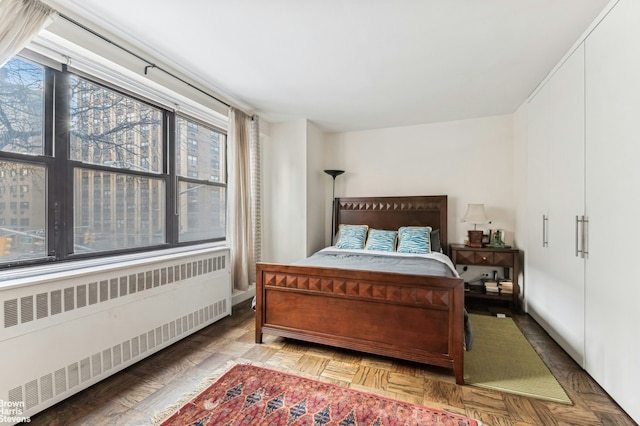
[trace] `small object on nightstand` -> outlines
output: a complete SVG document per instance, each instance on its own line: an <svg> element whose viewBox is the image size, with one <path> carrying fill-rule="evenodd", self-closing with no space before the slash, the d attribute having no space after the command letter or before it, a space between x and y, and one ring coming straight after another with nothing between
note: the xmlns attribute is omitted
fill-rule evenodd
<svg viewBox="0 0 640 426"><path fill-rule="evenodd" d="M484 232L476 229L478 224L487 224L491 223L487 217L484 208L484 204L468 204L467 212L461 220L461 222L466 222L474 224L474 229L468 231L468 246L471 247L482 248L482 240Z"/></svg>
<svg viewBox="0 0 640 426"><path fill-rule="evenodd" d="M504 230L495 230L497 231L493 231L492 235L490 236L490 240L489 244L486 245L486 247L493 248L511 248L511 246L510 245L506 245L504 241L504 237L505 233Z"/></svg>
<svg viewBox="0 0 640 426"><path fill-rule="evenodd" d="M467 282L465 284L465 291L477 294L481 294L484 293L484 284L481 280L477 280L479 281Z"/></svg>

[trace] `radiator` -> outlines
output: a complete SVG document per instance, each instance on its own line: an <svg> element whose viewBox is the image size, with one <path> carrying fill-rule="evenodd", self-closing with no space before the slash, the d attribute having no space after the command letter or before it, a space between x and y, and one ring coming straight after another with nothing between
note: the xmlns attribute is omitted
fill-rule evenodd
<svg viewBox="0 0 640 426"><path fill-rule="evenodd" d="M0 405L0 423L16 423L80 391L212 323L231 314L231 286L229 268L229 250L225 248L210 248L201 250L112 263L107 265L84 267L0 281Z"/></svg>

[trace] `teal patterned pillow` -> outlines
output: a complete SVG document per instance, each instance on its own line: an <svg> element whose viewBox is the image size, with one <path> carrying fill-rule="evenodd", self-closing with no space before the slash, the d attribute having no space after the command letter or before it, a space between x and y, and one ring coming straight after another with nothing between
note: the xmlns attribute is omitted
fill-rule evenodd
<svg viewBox="0 0 640 426"><path fill-rule="evenodd" d="M340 249L363 249L364 247L368 229L368 225L348 225L342 224L339 226L338 239L337 237L336 247Z"/></svg>
<svg viewBox="0 0 640 426"><path fill-rule="evenodd" d="M368 235L367 241L365 246L365 250L372 250L392 252L395 251L396 246L396 242L398 231L393 231L374 229L370 229Z"/></svg>
<svg viewBox="0 0 640 426"><path fill-rule="evenodd" d="M430 245L430 237L431 227L401 227L398 234L399 238L398 253L408 253L425 254L431 252Z"/></svg>

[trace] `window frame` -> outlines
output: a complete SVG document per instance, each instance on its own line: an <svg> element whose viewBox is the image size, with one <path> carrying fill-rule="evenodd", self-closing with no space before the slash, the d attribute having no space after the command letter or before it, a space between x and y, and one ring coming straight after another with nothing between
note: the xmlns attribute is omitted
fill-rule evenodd
<svg viewBox="0 0 640 426"><path fill-rule="evenodd" d="M0 259L0 270L18 266L118 255L139 252L150 252L168 248L226 241L226 229L222 238L206 238L195 241L179 241L178 191L181 181L225 188L224 204L220 210L226 224L228 193L228 133L224 128L184 113L179 114L140 95L82 72L71 70L64 64L58 70L47 64L18 55L14 58L42 67L44 71L43 80L44 93L43 108L43 153L39 155L0 151L0 161L6 160L22 163L30 163L45 167L46 250L45 257L15 260L4 262ZM72 77L80 78L129 98L133 102L139 102L160 110L162 114L161 166L158 173L73 160L70 156L71 142L71 97L70 82ZM74 222L74 173L76 169L128 175L161 180L165 188L164 202L164 242L138 247L80 253L74 253L74 238L78 228ZM224 135L224 179L221 183L179 176L176 167L176 123L178 116L198 125L202 125ZM112 230L116 230L119 224L115 209L110 218ZM112 186L111 191L116 190L116 186Z"/></svg>

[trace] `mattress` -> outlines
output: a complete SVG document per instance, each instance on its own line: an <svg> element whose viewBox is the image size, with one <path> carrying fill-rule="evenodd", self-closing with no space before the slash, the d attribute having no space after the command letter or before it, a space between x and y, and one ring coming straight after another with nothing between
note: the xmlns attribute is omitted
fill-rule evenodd
<svg viewBox="0 0 640 426"><path fill-rule="evenodd" d="M452 262L446 255L436 252L425 254L417 254L390 252L384 252L368 250L354 250L338 249L334 247L329 247L319 251L308 258L292 263L296 265L335 268L357 270L365 270L381 272L392 272L405 274L454 277L459 276Z"/></svg>

